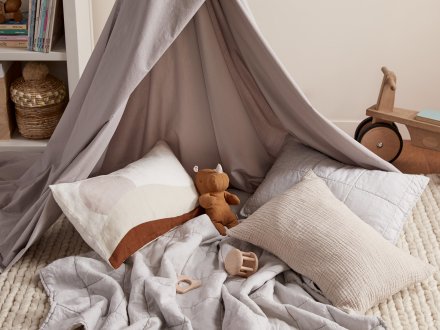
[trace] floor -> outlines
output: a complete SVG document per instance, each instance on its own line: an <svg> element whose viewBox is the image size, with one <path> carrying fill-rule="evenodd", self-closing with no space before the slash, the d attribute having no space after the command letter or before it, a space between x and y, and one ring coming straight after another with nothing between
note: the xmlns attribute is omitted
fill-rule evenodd
<svg viewBox="0 0 440 330"><path fill-rule="evenodd" d="M422 148L415 147L408 141L404 141L404 146L401 154L397 160L393 164L400 170L405 173L415 173L417 174L422 173L426 174L435 173L437 174L440 173L440 152Z"/></svg>

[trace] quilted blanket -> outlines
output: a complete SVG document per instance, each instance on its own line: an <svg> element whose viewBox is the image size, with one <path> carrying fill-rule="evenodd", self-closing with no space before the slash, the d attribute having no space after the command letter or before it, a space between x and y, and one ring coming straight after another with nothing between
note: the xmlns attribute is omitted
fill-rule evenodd
<svg viewBox="0 0 440 330"><path fill-rule="evenodd" d="M176 329L287 329L384 329L382 321L376 317L346 313L326 303L325 299L313 290L281 261L271 254L247 243L220 236L206 214L192 220L161 237L132 256L127 263L116 270L112 269L93 252L80 256L74 256L57 260L42 270L40 276L51 303L50 311L41 329L71 329L81 325L88 329L159 329L163 328ZM224 258L233 247L256 253L260 264L259 270L247 279L228 276L223 267ZM184 294L176 294L176 283L178 275L188 275L201 281L202 286Z"/></svg>

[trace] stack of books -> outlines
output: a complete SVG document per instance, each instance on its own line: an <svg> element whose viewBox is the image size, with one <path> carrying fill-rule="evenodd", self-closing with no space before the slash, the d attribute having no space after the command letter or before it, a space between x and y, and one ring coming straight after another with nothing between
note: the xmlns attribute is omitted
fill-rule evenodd
<svg viewBox="0 0 440 330"><path fill-rule="evenodd" d="M63 25L63 17L62 0L29 0L29 37L27 45L28 49L31 50L41 52L51 52L52 47L63 33L64 26Z"/></svg>
<svg viewBox="0 0 440 330"><path fill-rule="evenodd" d="M28 30L27 23L28 21L26 12L23 14L23 20L19 22L15 21L7 21L1 24L0 25L0 47L4 47L25 48L28 46Z"/></svg>

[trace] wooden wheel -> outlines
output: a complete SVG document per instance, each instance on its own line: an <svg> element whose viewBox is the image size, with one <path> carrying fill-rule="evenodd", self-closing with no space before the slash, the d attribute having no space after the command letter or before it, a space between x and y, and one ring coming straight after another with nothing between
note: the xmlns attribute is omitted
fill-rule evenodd
<svg viewBox="0 0 440 330"><path fill-rule="evenodd" d="M361 134L365 132L370 125L372 125L373 118L372 117L368 117L361 121L361 122L357 127L354 135L354 139L359 142L360 142L359 138ZM390 124L397 129L398 129L396 124L394 122Z"/></svg>
<svg viewBox="0 0 440 330"><path fill-rule="evenodd" d="M359 134L358 141L363 145L383 159L389 162L392 162L398 158L402 150L403 146L402 138L397 128L393 124L382 123L375 123L368 126L361 130Z"/></svg>
<svg viewBox="0 0 440 330"><path fill-rule="evenodd" d="M372 117L368 117L361 121L361 122L357 127L354 135L354 139L358 141L359 136L362 129L368 126L373 123L372 122L373 118Z"/></svg>

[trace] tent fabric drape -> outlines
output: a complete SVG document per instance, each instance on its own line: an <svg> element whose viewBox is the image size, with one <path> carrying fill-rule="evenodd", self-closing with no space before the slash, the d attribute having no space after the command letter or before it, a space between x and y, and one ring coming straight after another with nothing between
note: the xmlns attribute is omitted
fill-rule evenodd
<svg viewBox="0 0 440 330"><path fill-rule="evenodd" d="M18 260L23 254L61 214L49 191L50 184L80 180L93 175L111 172L141 157L160 139L166 140L188 171L196 164L202 167L212 167L220 161L231 177L233 187L251 192L256 188L271 165L286 135L291 133L304 143L344 163L393 171L397 170L357 143L314 110L265 42L244 0L160 0L117 0L101 36L77 87L53 136L43 154L0 153L0 270L4 270Z"/></svg>

